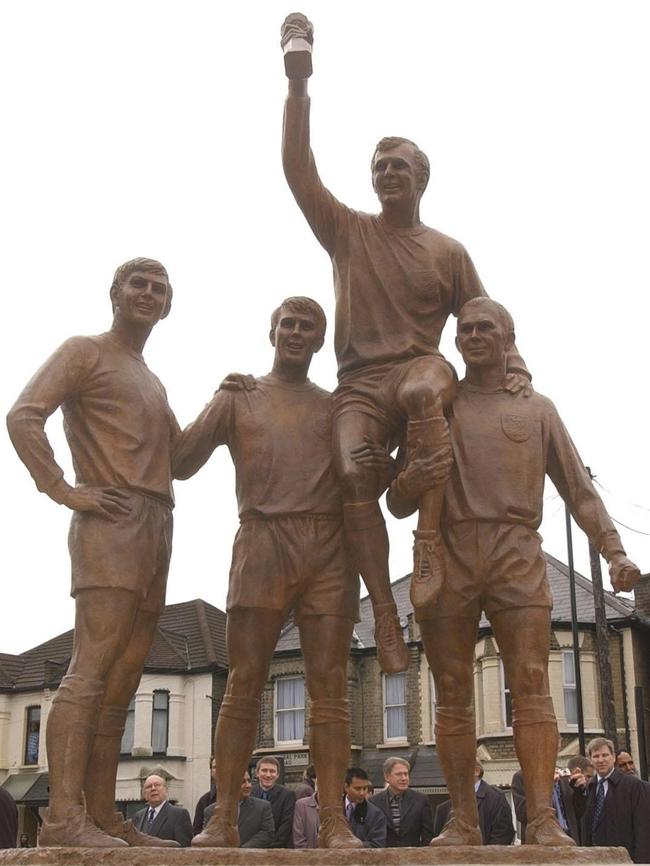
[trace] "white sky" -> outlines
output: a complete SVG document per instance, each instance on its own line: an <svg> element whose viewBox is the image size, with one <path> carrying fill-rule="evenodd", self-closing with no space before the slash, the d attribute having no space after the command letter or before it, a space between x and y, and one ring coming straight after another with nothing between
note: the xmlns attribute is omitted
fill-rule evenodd
<svg viewBox="0 0 650 866"><path fill-rule="evenodd" d="M341 2L310 0L303 9L315 25L314 76L311 80L313 146L323 180L342 201L364 210L376 210L368 168L374 143L388 133L415 139L431 158L432 178L421 207L422 220L465 243L489 293L512 310L519 344L539 390L554 400L587 464L595 470L612 516L647 535L621 530L625 546L644 572L650 570L650 471L648 467L648 240L650 189L648 6L642 2L484 2ZM282 174L279 152L285 80L278 27L291 7L275 0L245 2L123 0L14 2L0 9L0 79L3 83L0 174L3 295L2 406L6 411L37 366L69 335L102 332L111 322L108 288L115 266L139 254L163 260L175 289L173 313L156 328L145 351L149 366L161 377L181 424L190 422L228 371L267 373L273 354L267 339L269 313L284 296L311 294L333 315L331 265L296 207ZM69 628L73 622L66 540L69 512L38 493L2 431L3 484L2 605L0 652L20 652ZM224 606L232 539L237 523L230 455L223 448L193 480L177 484L176 534L167 601L200 598ZM566 562L563 510L549 488L544 532L546 550ZM390 521L393 578L410 571L411 523ZM312 365L312 379L327 388L336 386L331 328L326 345ZM72 480L58 412L47 426L57 454ZM586 539L575 530L576 566L587 574ZM451 322L442 341L445 354L458 365Z"/></svg>

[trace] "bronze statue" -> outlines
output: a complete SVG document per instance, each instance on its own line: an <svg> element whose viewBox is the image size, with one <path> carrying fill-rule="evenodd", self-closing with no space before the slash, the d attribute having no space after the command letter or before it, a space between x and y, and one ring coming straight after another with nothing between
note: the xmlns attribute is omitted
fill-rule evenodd
<svg viewBox="0 0 650 866"><path fill-rule="evenodd" d="M446 555L446 577L436 603L415 609L427 657L436 685L436 746L452 801L453 815L432 845L482 844L473 784L476 740L473 694L473 656L481 610L486 612L499 647L512 698L514 744L523 773L528 811L526 843L549 845L574 845L557 824L551 801L558 736L548 678L552 602L538 528L542 518L544 476L548 474L576 520L609 563L613 589L630 591L640 576L638 568L627 558L620 538L552 402L538 394L513 394L504 387L508 354L514 344L514 325L508 311L489 298L476 298L463 305L458 318L456 344L466 364L465 378L459 383L449 422L453 462L446 492L442 525ZM392 483L388 498L391 511L400 518L414 512L418 502L418 485L423 481L401 472ZM421 462L421 473L434 479L449 473L450 461L437 466L435 457ZM376 448L379 465L386 455Z"/></svg>
<svg viewBox="0 0 650 866"><path fill-rule="evenodd" d="M173 292L165 269L159 262L139 257L117 268L110 291L113 313L112 329L98 336L70 338L34 374L8 415L8 428L13 443L40 491L73 510L69 541L76 612L74 646L69 668L53 699L47 727L50 806L38 840L41 846L117 847L126 845L178 847L176 843L148 837L114 811L116 773L128 704L136 690L164 601L171 546L173 498L171 468L172 443L179 430L161 382L147 367L141 353L154 325L169 313ZM65 432L71 450L76 478L75 486L69 485L55 459L44 430L46 419L60 406L63 411Z"/></svg>
<svg viewBox="0 0 650 866"><path fill-rule="evenodd" d="M429 159L412 141L398 137L383 138L376 147L371 162L372 182L382 210L378 216L355 211L338 201L321 182L310 146L309 118L310 108L306 79L291 77L285 106L283 140L283 164L287 181L314 234L333 260L336 303L335 349L338 362L339 385L334 394L333 438L336 468L343 487L345 527L354 561L370 594L374 610L379 661L386 673L406 669L409 659L391 592L388 565L388 537L378 500L384 480L355 457L365 442L386 447L406 427L408 460L425 459L446 445L447 425L443 412L455 393L455 372L438 350L441 333L449 314L457 315L465 300L486 294L469 256L461 244L420 222L419 204L429 178ZM415 533L412 599L416 607L434 599L445 577L439 526L445 483L440 483L420 493L418 527ZM294 42L311 45L314 31L305 17L294 14L282 26L282 44L289 50ZM509 390L528 389L527 368L513 347L508 357ZM290 69L300 65L285 62Z"/></svg>
<svg viewBox="0 0 650 866"><path fill-rule="evenodd" d="M326 323L321 306L307 298L289 298L272 314L270 339L275 351L272 372L256 380L247 390L220 390L195 421L184 430L174 457L175 476L183 479L195 473L221 443L228 445L236 470L236 488L241 524L234 543L227 606L227 644L230 668L215 734L217 805L210 822L191 844L204 847L238 847L237 808L242 777L255 745L259 716L259 700L280 632L292 609L299 627L307 687L311 698L309 745L318 780L321 821L319 847L350 848L362 845L349 829L341 809L341 788L350 753L350 722L347 695L347 662L354 621L358 620L359 582L349 565L343 532L341 498L331 456L331 395L307 380L312 355L323 346Z"/></svg>

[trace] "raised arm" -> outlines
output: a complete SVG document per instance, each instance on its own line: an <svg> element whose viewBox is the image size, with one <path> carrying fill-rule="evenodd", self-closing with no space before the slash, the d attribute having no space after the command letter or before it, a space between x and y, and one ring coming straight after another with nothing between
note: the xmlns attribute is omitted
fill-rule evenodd
<svg viewBox="0 0 650 866"><path fill-rule="evenodd" d="M615 591L630 591L640 579L640 572L637 566L628 559L620 537L567 431L557 413L552 406L547 472L576 521L608 563L612 585Z"/></svg>
<svg viewBox="0 0 650 866"><path fill-rule="evenodd" d="M285 176L296 201L321 245L332 255L335 249L337 216L344 207L325 187L319 177L313 153L310 146L310 100L308 95L307 78L289 77L287 98L285 103L282 142L282 157ZM310 74L311 63L306 73L304 62L289 60L290 55L306 54L305 45L310 47L313 40L313 29L311 24L303 15L293 14L283 23L281 44L285 50L285 68L289 74Z"/></svg>

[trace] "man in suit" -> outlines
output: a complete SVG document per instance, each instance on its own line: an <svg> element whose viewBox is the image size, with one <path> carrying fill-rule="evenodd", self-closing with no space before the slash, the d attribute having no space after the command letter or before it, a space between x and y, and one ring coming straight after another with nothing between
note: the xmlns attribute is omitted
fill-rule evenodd
<svg viewBox="0 0 650 866"><path fill-rule="evenodd" d="M584 814L582 818L582 841L585 846L621 846L626 848L634 863L650 863L650 787L631 773L623 774L616 766L614 746L611 740L599 736L588 743L587 752L597 772L588 785Z"/></svg>
<svg viewBox="0 0 650 866"><path fill-rule="evenodd" d="M241 786L239 798L237 823L240 840L240 848L267 848L274 847L275 833L275 826L270 802L251 796L253 786L248 771L245 771ZM204 826L208 823L216 807L216 802L206 808L204 814Z"/></svg>
<svg viewBox="0 0 650 866"><path fill-rule="evenodd" d="M280 765L278 759L272 756L267 756L259 759L256 766L257 783L252 787L252 797L261 799L269 802L272 810L275 828L273 843L268 847L279 848L286 848L291 847L291 841L294 809L296 798L293 791L278 783L280 772Z"/></svg>
<svg viewBox="0 0 650 866"><path fill-rule="evenodd" d="M18 813L16 804L10 793L2 787L0 787L0 849L16 848L18 829Z"/></svg>
<svg viewBox="0 0 650 866"><path fill-rule="evenodd" d="M504 794L496 788L483 781L484 770L478 759L475 768L475 789L477 801L479 820L479 825L484 845L511 845L515 835L515 831L512 818L512 812ZM451 816L451 801L447 800L437 807L434 820L434 836L438 836Z"/></svg>
<svg viewBox="0 0 650 866"><path fill-rule="evenodd" d="M216 762L214 756L210 756L210 769L211 785L209 790L200 797L195 808L195 814L193 820L193 824L194 836L202 831L204 824L204 817L205 809L210 805L216 802Z"/></svg>
<svg viewBox="0 0 650 866"><path fill-rule="evenodd" d="M429 845L433 837L433 819L428 799L422 794L409 788L410 763L406 760L398 757L389 757L384 763L383 770L386 788L371 798L370 802L380 808L387 820L387 847L416 847Z"/></svg>
<svg viewBox="0 0 650 866"><path fill-rule="evenodd" d="M624 775L629 773L638 776L638 773L631 754L626 749L620 749L616 751L616 766Z"/></svg>
<svg viewBox="0 0 650 866"><path fill-rule="evenodd" d="M358 767L352 767L347 770L344 787L343 809L351 829L355 836L362 841L365 848L385 848L387 841L387 819L383 812L375 805L368 801L368 790L369 782L366 771Z"/></svg>
<svg viewBox="0 0 650 866"><path fill-rule="evenodd" d="M137 812L133 820L135 827L142 832L160 839L175 841L179 847L186 847L190 845L193 833L192 824L188 811L181 807L173 805L168 801L168 790L166 782L161 776L154 774L146 778L143 788L143 797L149 806Z"/></svg>

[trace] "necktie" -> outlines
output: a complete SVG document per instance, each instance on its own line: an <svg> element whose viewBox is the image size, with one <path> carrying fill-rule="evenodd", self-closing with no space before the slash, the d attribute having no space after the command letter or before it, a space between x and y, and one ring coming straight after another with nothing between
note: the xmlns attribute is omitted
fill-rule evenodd
<svg viewBox="0 0 650 866"><path fill-rule="evenodd" d="M391 816L395 832L399 835L400 822L401 818L401 798L396 796L390 799L390 808Z"/></svg>
<svg viewBox="0 0 650 866"><path fill-rule="evenodd" d="M155 819L155 808L150 808L147 817L146 824L146 828L148 831L151 827Z"/></svg>
<svg viewBox="0 0 650 866"><path fill-rule="evenodd" d="M597 826L601 819L604 808L605 798L604 779L599 779L597 789L595 800L595 804L592 823L592 832Z"/></svg>

